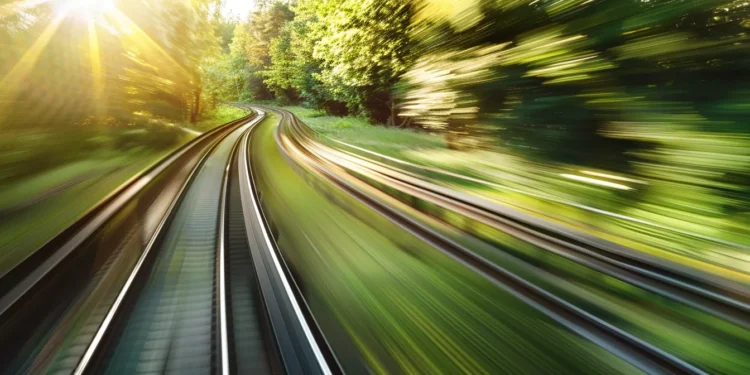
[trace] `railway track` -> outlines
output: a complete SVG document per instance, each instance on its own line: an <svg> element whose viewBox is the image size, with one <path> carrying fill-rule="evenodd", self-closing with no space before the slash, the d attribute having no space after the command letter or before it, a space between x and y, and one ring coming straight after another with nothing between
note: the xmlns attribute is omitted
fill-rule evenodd
<svg viewBox="0 0 750 375"><path fill-rule="evenodd" d="M276 141L292 163L303 165L420 238L504 288L580 335L598 344L648 373L704 373L700 369L590 313L578 306L552 294L428 226L382 199L377 198L363 186L375 187L408 204L417 201L425 202L497 229L562 257L658 295L724 319L742 329L750 327L750 313L746 289L741 285L703 275L672 265L665 265L653 259L643 257L633 251L572 234L559 228L548 228L535 219L469 196L427 182L412 175L358 155L325 147L316 142L312 133L289 112L280 111L284 117Z"/></svg>
<svg viewBox="0 0 750 375"><path fill-rule="evenodd" d="M324 179L365 205L575 333L604 348L647 373L701 373L705 371L540 286L420 220L383 197L385 193L418 210L420 201L501 231L561 257L654 294L720 318L744 330L750 327L748 296L744 286L641 256L634 251L575 234L482 200L427 182L408 172L355 153L329 148L317 143L312 132L287 111L255 105L256 113L203 135L151 169L129 181L72 226L0 278L0 373L66 373L87 374L148 372L209 373L281 373L326 374L343 372L276 245L261 205L249 159L249 140L267 111L277 111L282 118L274 137L281 153L298 172Z"/></svg>
<svg viewBox="0 0 750 375"><path fill-rule="evenodd" d="M750 328L750 291L746 285L699 272L589 235L574 232L558 224L545 222L524 213L515 211L486 200L440 186L415 177L409 173L361 156L320 146L307 140L307 148L316 158L333 163L365 179L439 206L500 230L571 260L652 292L722 318L744 328ZM298 119L291 117L292 130L297 136L309 137L310 132L304 130Z"/></svg>
<svg viewBox="0 0 750 375"><path fill-rule="evenodd" d="M570 260L651 292L721 318L746 329L750 328L750 293L744 285L705 274L602 240L573 232L555 224L547 224L529 215L513 211L497 204L448 189L389 168L379 163L349 154L327 149L314 150L317 157L327 160L355 173L364 179L441 207L483 224L498 229L515 237Z"/></svg>
<svg viewBox="0 0 750 375"><path fill-rule="evenodd" d="M0 341L3 347L0 373L35 373L46 372L88 374L148 372L209 373L284 373L323 374L338 373L334 358L317 327L308 323L311 316L276 247L259 207L247 159L247 140L254 126L265 118L261 111L198 138L154 168L129 182L25 263L0 279L4 294L0 300Z"/></svg>

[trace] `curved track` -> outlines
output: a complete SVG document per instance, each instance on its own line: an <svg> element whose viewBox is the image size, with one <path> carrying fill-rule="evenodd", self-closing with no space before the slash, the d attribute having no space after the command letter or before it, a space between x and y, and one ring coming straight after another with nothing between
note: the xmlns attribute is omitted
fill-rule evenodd
<svg viewBox="0 0 750 375"><path fill-rule="evenodd" d="M34 257L37 264L29 263L0 279L0 286L7 288L0 305L4 320L0 332L9 350L3 351L3 372L118 373L291 373L324 374L336 372L326 363L333 355L317 347L322 334L313 335L298 301L302 296L290 287L289 275L279 264L274 243L259 209L247 160L247 140L254 126L265 118L263 111L226 125L198 139L171 156L155 168L129 182ZM9 338L26 328L29 334L20 340ZM47 297L66 291L53 300Z"/></svg>
<svg viewBox="0 0 750 375"><path fill-rule="evenodd" d="M280 152L297 172L316 175L423 241L501 288L570 331L602 347L636 367L648 373L705 373L701 369L517 274L515 270L490 259L404 210L404 204L416 212L427 203L470 221L486 225L570 261L659 296L719 318L743 329L750 327L750 294L744 286L643 256L634 251L585 236L492 203L422 180L418 175L356 153L321 145L312 131L287 111L254 105L258 116L249 116L216 129L170 155L163 162L129 181L76 223L0 278L0 369L3 373L50 372L85 374L116 373L277 373L328 374L342 371L280 251L262 209L248 150L256 125L265 120L265 111L273 110L282 116L274 138Z"/></svg>
<svg viewBox="0 0 750 375"><path fill-rule="evenodd" d="M443 235L382 199L376 198L362 186L370 185L391 194L402 202L412 203L416 201L426 202L492 227L565 258L658 295L713 315L746 329L750 324L750 306L747 302L748 293L743 286L686 270L670 264L664 265L654 259L644 258L634 251L573 234L569 231L556 227L550 229L539 220L427 182L412 174L355 154L326 147L316 142L314 133L287 111L281 111L284 117L279 144L293 162L305 165L394 222L510 291L575 332L606 348L610 351L647 372L691 373L704 373L700 369L564 300L529 282L452 239Z"/></svg>

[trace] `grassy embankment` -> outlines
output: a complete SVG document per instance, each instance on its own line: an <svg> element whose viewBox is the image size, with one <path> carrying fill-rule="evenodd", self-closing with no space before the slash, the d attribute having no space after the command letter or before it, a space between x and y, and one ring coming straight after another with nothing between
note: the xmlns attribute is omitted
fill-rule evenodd
<svg viewBox="0 0 750 375"><path fill-rule="evenodd" d="M0 148L0 215L4 224L0 228L0 273L4 272L72 223L90 208L127 180L196 136L175 126L154 125L148 128L138 127L76 126L56 132L24 132L5 138ZM221 106L190 127L196 130L205 131L244 115L246 111L230 107Z"/></svg>
<svg viewBox="0 0 750 375"><path fill-rule="evenodd" d="M567 373L600 372L607 373L634 372L633 368L596 346L569 332L530 307L477 274L431 247L335 188L322 181L323 191L316 189L288 166L276 147L272 133L279 116L271 114L254 133L252 146L254 169L264 201L264 208L278 230L279 245L305 292L317 319L347 370L357 372L357 357L374 373L425 373L436 374L475 373Z"/></svg>
<svg viewBox="0 0 750 375"><path fill-rule="evenodd" d="M750 262L737 261L747 256L741 250L717 244L691 236L697 234L750 245L750 239L747 235L748 225L739 219L733 221L726 218L698 217L691 213L651 205L641 200L641 192L647 185L628 183L632 189L625 191L564 178L562 174L578 174L582 166L543 164L497 150L450 150L441 136L420 131L371 125L366 119L354 117L335 117L302 107L285 107L314 129L325 136L379 153L421 165L430 166L491 182L498 187L476 184L431 173L429 177L435 182L469 193L485 197L518 210L555 222L652 254L747 282L750 281L743 273L750 273ZM675 232L582 209L571 204L592 207L641 220L652 221L677 230ZM323 141L334 147L343 147L324 138Z"/></svg>
<svg viewBox="0 0 750 375"><path fill-rule="evenodd" d="M219 105L217 108L207 113L195 124L187 124L186 127L199 132L206 132L218 126L242 117L248 114L247 110L242 109L227 105Z"/></svg>

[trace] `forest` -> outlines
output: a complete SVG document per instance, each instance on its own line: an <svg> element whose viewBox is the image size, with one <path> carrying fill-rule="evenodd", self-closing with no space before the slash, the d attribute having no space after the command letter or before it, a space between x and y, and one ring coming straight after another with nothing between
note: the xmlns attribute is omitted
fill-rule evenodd
<svg viewBox="0 0 750 375"><path fill-rule="evenodd" d="M750 140L747 119L750 113L749 54L750 5L744 0L487 0L458 1L438 0L301 0L290 2L264 0L248 18L229 20L222 30L234 29L231 41L207 74L208 91L222 100L273 101L282 104L300 104L336 115L359 115L384 126L409 127L443 134L450 149L480 148L515 155L534 161L621 172L647 181L649 186L625 197L626 201L644 201L644 215L666 206L698 218L721 217L737 224L750 219Z"/></svg>
<svg viewBox="0 0 750 375"><path fill-rule="evenodd" d="M43 2L16 2L0 7L1 70L6 72L0 86L0 122L9 136L0 141L3 163L0 170L6 181L23 177L35 162L40 167L82 154L74 152L60 153L64 137L81 139L74 129L149 129L104 141L97 135L79 143L81 152L97 149L102 142L126 149L134 145L159 149L181 142L179 134L162 125L192 126L227 101L298 105L335 116L359 116L376 125L440 134L452 150L489 150L541 164L623 173L647 184L616 199L643 203L641 215L649 216L656 206L677 210L668 216L689 214L697 219L714 218L713 226L736 232L750 214L750 137L746 120L750 114L749 53L750 4L743 0L260 0L249 14L222 15L223 0L192 0L74 1L52 0ZM18 139L41 145L33 152L14 148ZM91 6L65 8L83 1ZM38 129L55 129L54 137Z"/></svg>

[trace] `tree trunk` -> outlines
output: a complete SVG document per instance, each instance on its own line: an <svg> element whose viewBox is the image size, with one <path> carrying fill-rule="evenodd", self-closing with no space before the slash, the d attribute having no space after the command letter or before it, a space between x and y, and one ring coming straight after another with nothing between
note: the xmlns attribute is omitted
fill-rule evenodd
<svg viewBox="0 0 750 375"><path fill-rule="evenodd" d="M237 93L237 102L241 101L240 100L241 94L238 82L237 82L236 78L233 78L233 79Z"/></svg>
<svg viewBox="0 0 750 375"><path fill-rule="evenodd" d="M202 92L202 88L198 87L195 91L194 99L194 103L191 114L190 122L192 123L196 123L198 119L198 116L200 112L200 101Z"/></svg>
<svg viewBox="0 0 750 375"><path fill-rule="evenodd" d="M393 97L393 93L390 96L390 104L389 102L390 109L390 113L389 126L396 126L397 122L396 117L395 105Z"/></svg>
<svg viewBox="0 0 750 375"><path fill-rule="evenodd" d="M403 127L407 127L410 125L412 118L408 117L403 118L399 124L398 120L397 105L393 94L391 94L389 102L385 103L389 108L390 112L390 116L386 124L388 126Z"/></svg>

